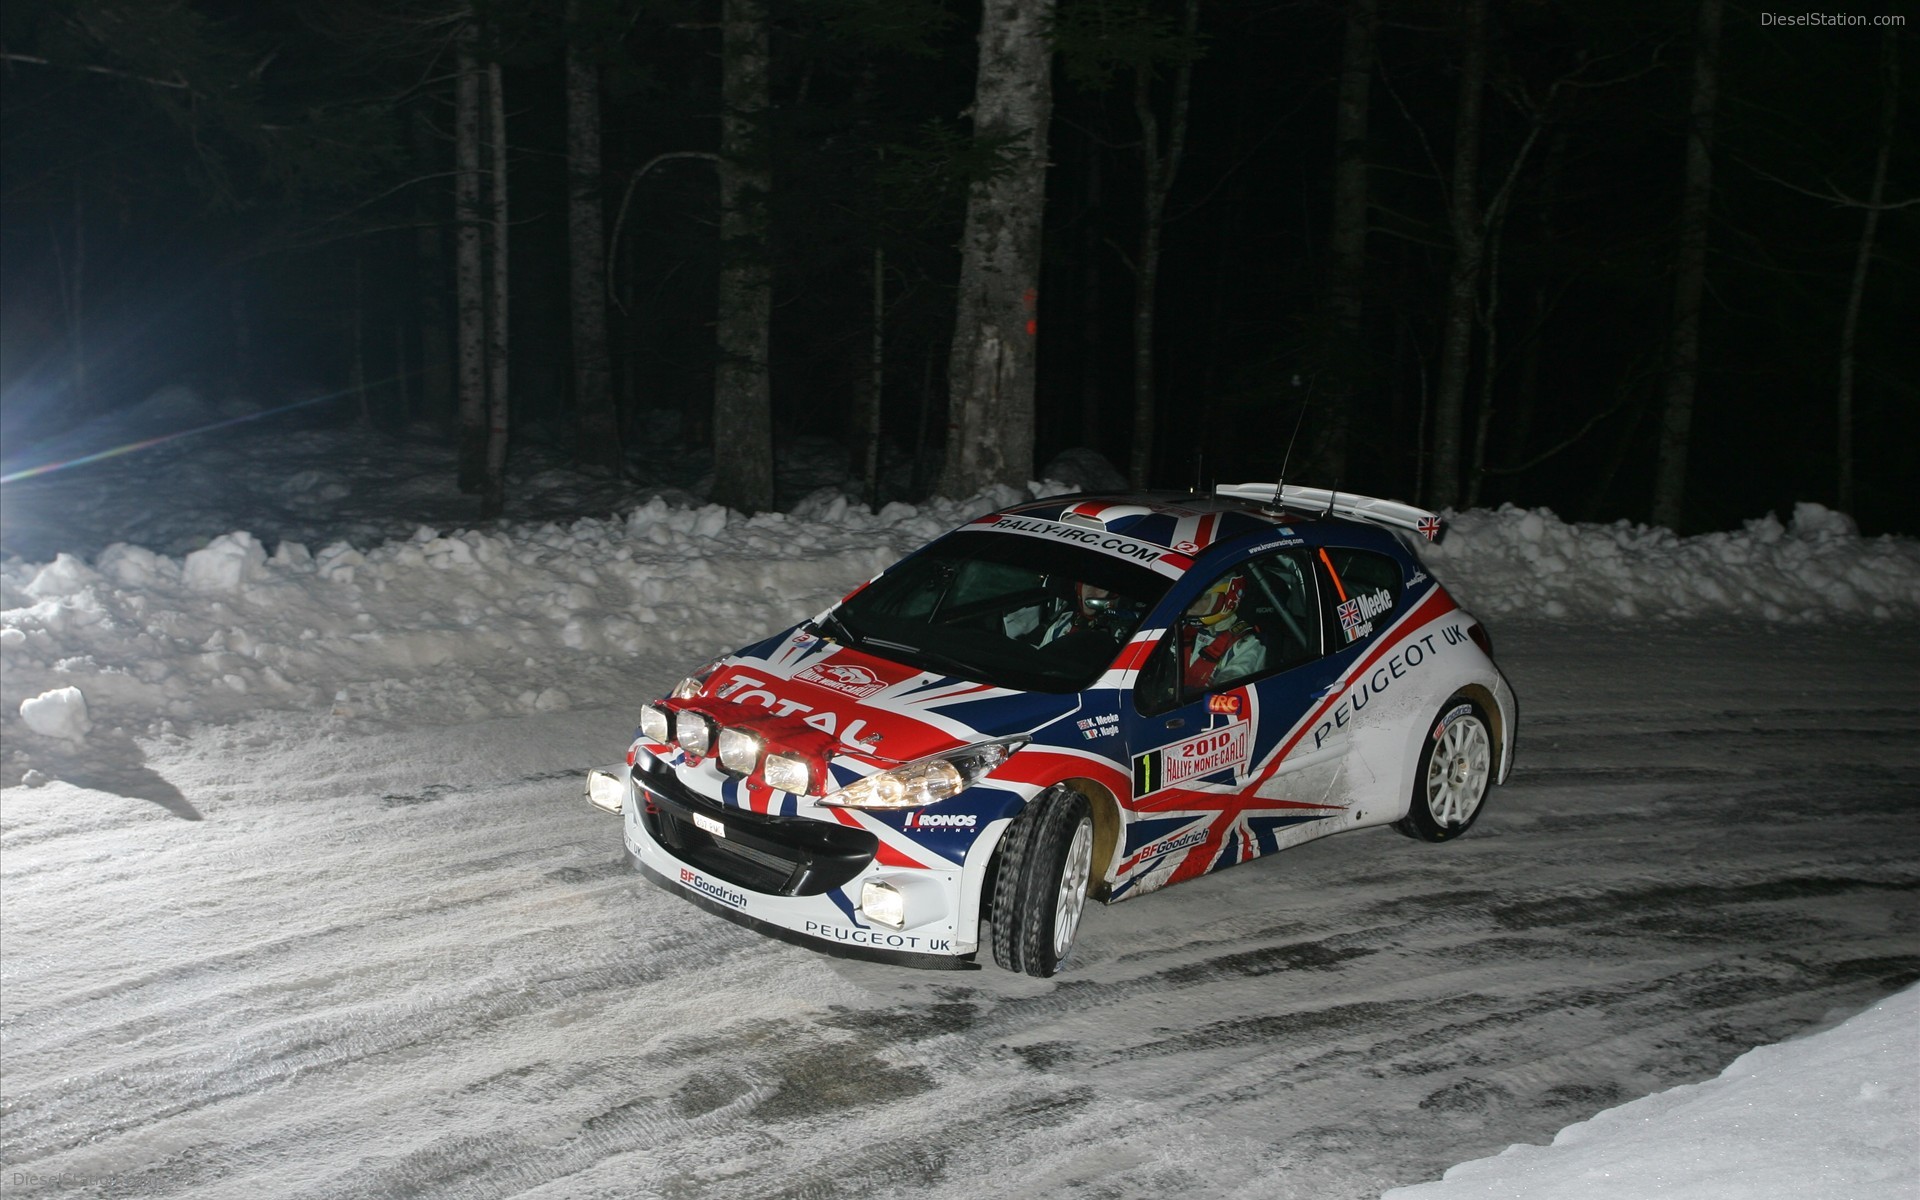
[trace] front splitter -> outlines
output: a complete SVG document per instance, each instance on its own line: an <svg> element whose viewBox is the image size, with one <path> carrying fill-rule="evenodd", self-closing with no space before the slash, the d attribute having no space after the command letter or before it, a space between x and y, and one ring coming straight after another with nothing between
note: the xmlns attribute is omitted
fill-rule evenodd
<svg viewBox="0 0 1920 1200"><path fill-rule="evenodd" d="M931 970L979 970L974 953L952 955L923 953L825 941L754 916L682 886L642 860L631 848L625 850L628 862L655 885L713 914L767 936L826 955Z"/></svg>

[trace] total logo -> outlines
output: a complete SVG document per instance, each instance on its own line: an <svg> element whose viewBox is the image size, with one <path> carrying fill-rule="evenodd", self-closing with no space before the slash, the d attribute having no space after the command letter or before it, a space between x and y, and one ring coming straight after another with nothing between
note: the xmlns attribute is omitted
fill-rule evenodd
<svg viewBox="0 0 1920 1200"><path fill-rule="evenodd" d="M840 727L841 716L831 711L816 711L810 705L777 696L765 681L738 672L715 690L715 697L737 704L757 704L782 717L804 714L803 723L830 735L836 735L847 745L867 750L883 739L880 733L867 731L865 718L857 718ZM872 676L863 668L848 666L832 669ZM811 672L823 669L820 663L795 678L808 678ZM885 684L875 678L871 690L877 690Z"/></svg>
<svg viewBox="0 0 1920 1200"><path fill-rule="evenodd" d="M918 810L909 815L906 822L906 828L920 830L969 830L977 827L978 815L973 813L934 813Z"/></svg>

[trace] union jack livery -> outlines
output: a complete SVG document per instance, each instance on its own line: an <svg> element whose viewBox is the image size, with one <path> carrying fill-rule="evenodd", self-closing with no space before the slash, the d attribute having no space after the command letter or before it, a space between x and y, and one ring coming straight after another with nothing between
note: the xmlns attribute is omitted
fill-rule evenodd
<svg viewBox="0 0 1920 1200"><path fill-rule="evenodd" d="M1391 501L1269 484L1239 484L1202 496L1057 497L984 515L910 555L811 620L706 665L642 711L625 767L589 773L588 800L623 817L626 851L646 877L697 905L781 939L826 951L926 967L971 967L985 940L999 966L1048 977L1069 957L1087 897L1112 903L1346 829L1389 824L1418 839L1441 842L1465 832L1511 764L1517 709L1483 629L1424 568L1415 547L1440 531L1437 515Z"/></svg>

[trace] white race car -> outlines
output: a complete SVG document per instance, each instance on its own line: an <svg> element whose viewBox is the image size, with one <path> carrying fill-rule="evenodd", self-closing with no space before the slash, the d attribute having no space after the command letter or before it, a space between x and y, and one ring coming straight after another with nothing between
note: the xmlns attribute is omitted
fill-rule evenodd
<svg viewBox="0 0 1920 1200"><path fill-rule="evenodd" d="M1484 630L1423 567L1415 535L1436 536L1435 515L1389 501L1260 483L1225 487L1210 497L1055 497L984 516L917 550L819 616L709 664L642 709L626 767L589 773L588 800L623 816L626 851L648 879L715 914L813 949L929 967L972 967L987 925L993 957L1005 969L1048 977L1068 959L1087 897L1112 903L1343 830L1386 824L1430 842L1463 834L1510 768L1517 709Z"/></svg>

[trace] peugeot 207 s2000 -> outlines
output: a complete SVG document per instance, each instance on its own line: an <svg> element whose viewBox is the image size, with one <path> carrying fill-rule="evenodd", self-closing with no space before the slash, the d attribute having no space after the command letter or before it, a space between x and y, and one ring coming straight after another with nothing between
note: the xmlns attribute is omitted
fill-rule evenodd
<svg viewBox="0 0 1920 1200"><path fill-rule="evenodd" d="M626 851L646 877L700 906L766 933L820 950L927 967L971 967L986 923L994 959L1004 968L1047 977L1068 957L1087 897L1111 903L1343 830L1386 824L1435 843L1464 833L1511 764L1516 706L1484 632L1422 565L1413 534L1437 535L1439 519L1402 503L1251 483L1220 488L1213 497L1055 497L983 516L911 554L819 616L707 665L642 709L627 768L589 773L588 799L623 816Z"/></svg>

